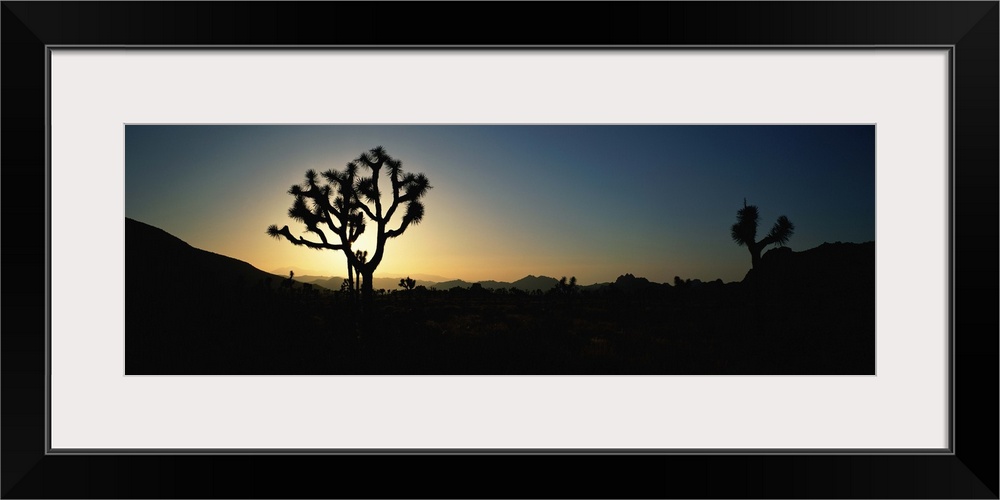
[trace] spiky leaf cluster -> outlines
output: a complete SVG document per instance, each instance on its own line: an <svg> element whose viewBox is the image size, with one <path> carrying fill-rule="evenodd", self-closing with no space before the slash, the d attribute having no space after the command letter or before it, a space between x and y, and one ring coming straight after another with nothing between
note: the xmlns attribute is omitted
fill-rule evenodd
<svg viewBox="0 0 1000 500"><path fill-rule="evenodd" d="M794 224L784 215L780 216L768 234L759 241L755 240L759 219L759 211L755 205L747 205L744 199L744 207L737 211L737 221L731 228L731 236L734 242L741 246L746 246L753 251L773 244L784 245L794 233Z"/></svg>
<svg viewBox="0 0 1000 500"><path fill-rule="evenodd" d="M758 208L753 205L745 205L744 208L738 210L737 215L737 222L731 227L731 235L734 242L741 246L753 244L756 240L756 234L759 218Z"/></svg>
<svg viewBox="0 0 1000 500"><path fill-rule="evenodd" d="M784 245L794 233L794 226L786 216L780 216L775 224L766 238L766 241L780 245Z"/></svg>
<svg viewBox="0 0 1000 500"><path fill-rule="evenodd" d="M365 265L364 261L351 251L351 247L372 222L378 227L377 247L371 262L372 269L379 264L385 239L399 236L411 225L420 223L426 210L420 200L431 187L425 175L405 172L401 161L391 157L381 145L360 154L357 158L347 163L343 170L332 169L319 173L308 169L302 185L294 185L287 191L294 199L287 216L305 225L305 231L316 234L319 241L293 237L287 225L280 229L275 225L268 227L267 234L278 239L284 238L294 244L317 249L345 250L350 261ZM380 179L383 175L389 178L392 194L388 207L383 207ZM395 213L403 206L403 214L397 227L390 230L389 225Z"/></svg>

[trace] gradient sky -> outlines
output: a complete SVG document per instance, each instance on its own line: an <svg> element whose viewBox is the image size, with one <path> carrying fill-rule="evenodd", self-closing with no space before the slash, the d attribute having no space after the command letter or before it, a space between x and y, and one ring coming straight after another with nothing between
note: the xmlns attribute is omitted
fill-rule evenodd
<svg viewBox="0 0 1000 500"><path fill-rule="evenodd" d="M286 215L293 199L286 190L304 180L305 170L341 169L362 152L380 144L409 171L426 174L433 187L424 198L426 218L386 245L386 256L374 275L388 277L427 274L453 279L514 281L527 275L576 276L581 284L610 281L627 272L658 282L672 282L673 277L741 281L751 264L748 251L732 242L729 230L744 199L760 208L759 238L765 235L779 215L786 215L797 227L787 246L802 251L827 242L862 242L875 240L875 126L669 125L399 125L267 125L127 125L125 131L125 216L165 229L195 247L243 260L265 271L294 267L344 277L347 261L341 252L312 250L268 237L264 232L269 224L288 225L294 234L316 239ZM366 233L353 248L374 251L374 238Z"/></svg>

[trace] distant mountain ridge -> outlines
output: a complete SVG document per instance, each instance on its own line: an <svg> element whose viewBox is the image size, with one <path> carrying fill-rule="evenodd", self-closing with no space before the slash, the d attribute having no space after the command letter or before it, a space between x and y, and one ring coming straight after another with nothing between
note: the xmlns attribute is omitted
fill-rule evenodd
<svg viewBox="0 0 1000 500"><path fill-rule="evenodd" d="M457 279L444 281L416 280L416 286L422 286L439 290L449 290L456 287L468 289L476 283L486 289L505 289L516 288L526 291L532 291L537 290L546 291L552 288L558 283L557 279L545 276L538 276L530 275L513 282L506 282L489 280L473 282ZM345 278L340 276L329 277L325 276L300 276L296 275L295 280L307 283L314 283L332 289L338 289ZM382 288L388 290L398 289L401 277L374 277L373 286L376 290Z"/></svg>
<svg viewBox="0 0 1000 500"><path fill-rule="evenodd" d="M244 261L196 248L163 230L126 217L126 281L132 286L142 281L142 287L163 283L215 286L220 283L251 284L267 280L274 285L287 278L288 274L267 273ZM787 289L822 286L824 290L840 289L853 284L875 285L875 242L849 243L835 242L798 252L785 247L771 249L763 255L758 269L750 269L742 283L764 280ZM447 290L457 287L467 289L477 282L485 289L516 288L528 292L539 290L544 292L554 288L559 281L554 277L529 275L514 282L506 282L490 280L475 282L460 280L437 281L416 279L417 286ZM671 288L669 283L657 283L628 273L619 276L613 283L597 283L589 285L578 285L578 289L593 291L611 287L620 291L635 292L657 288ZM345 277L301 274L297 271L293 281L297 283L308 283L335 291L340 289ZM375 289L398 290L401 277L375 277L372 284ZM685 282L693 287L722 285L721 280L706 282L694 278Z"/></svg>
<svg viewBox="0 0 1000 500"><path fill-rule="evenodd" d="M485 289L517 288L526 291L532 291L537 290L546 291L552 288L559 282L553 277L529 275L514 282L508 282L489 280L473 282L457 279L436 281L427 279L415 279L416 285L441 290L447 290L456 287L469 289L474 283L478 283ZM346 278L342 276L300 275L297 271L293 279L300 282L316 284L332 290L339 290L343 282ZM399 277L373 277L373 288L391 290L398 289L400 280L408 276ZM433 276L431 275L409 275L409 277L420 276ZM292 266L289 270L297 269Z"/></svg>
<svg viewBox="0 0 1000 500"><path fill-rule="evenodd" d="M546 291L552 288L558 283L557 279L545 276L539 276L529 275L513 282L505 282L489 280L474 282L479 284L485 289L507 289L516 288L525 291L532 291L537 290ZM453 280L445 282L438 283L433 286L440 290L447 290L455 287L466 288L470 288L473 283L462 280Z"/></svg>

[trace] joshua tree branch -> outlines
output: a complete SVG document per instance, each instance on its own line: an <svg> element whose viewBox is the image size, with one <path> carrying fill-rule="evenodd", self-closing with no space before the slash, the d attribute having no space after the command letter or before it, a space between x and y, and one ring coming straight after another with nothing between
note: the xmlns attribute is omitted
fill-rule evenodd
<svg viewBox="0 0 1000 500"><path fill-rule="evenodd" d="M380 161L377 163L377 167L373 167L372 182L372 189L374 198L374 202L376 210L377 220L382 220L383 212L380 198L381 196L378 185L380 168L384 159L380 157Z"/></svg>
<svg viewBox="0 0 1000 500"><path fill-rule="evenodd" d="M391 219L395 212L400 202L400 199L398 194L398 190L394 185L393 201L385 215L385 221L391 220Z"/></svg>
<svg viewBox="0 0 1000 500"><path fill-rule="evenodd" d="M363 216L359 214L357 222L350 225L351 229L347 237L349 242L351 243L355 242L358 238L365 230L365 224L363 220Z"/></svg>
<svg viewBox="0 0 1000 500"><path fill-rule="evenodd" d="M326 210L325 217L325 221L330 230L334 233L338 235L343 235L343 221L341 219L339 212L335 212L334 209ZM337 218L341 222L342 226L339 227L335 225L333 218L331 215L332 212Z"/></svg>
<svg viewBox="0 0 1000 500"><path fill-rule="evenodd" d="M400 183L397 176L395 170L390 177L392 186L393 196L393 201L389 209L385 214L386 220L390 220L396 209L398 205L400 196L399 191Z"/></svg>
<svg viewBox="0 0 1000 500"><path fill-rule="evenodd" d="M328 245L329 243L327 238L325 234L322 230L315 226L307 227L307 230L314 233L318 235L321 240L323 245Z"/></svg>
<svg viewBox="0 0 1000 500"><path fill-rule="evenodd" d="M267 229L268 235L279 239L283 237L293 244L315 249L321 249L340 250L344 248L343 245L337 245L324 242L323 243L319 243L308 240L301 237L296 238L292 236L287 225L283 227L279 230L274 224Z"/></svg>
<svg viewBox="0 0 1000 500"><path fill-rule="evenodd" d="M386 231L386 238L394 238L400 235L405 231L409 224L409 221L404 220L398 228L394 230L390 230Z"/></svg>
<svg viewBox="0 0 1000 500"><path fill-rule="evenodd" d="M375 215L367 205L359 200L356 205L357 207L362 209L369 218L376 222L381 222L380 218L375 216Z"/></svg>

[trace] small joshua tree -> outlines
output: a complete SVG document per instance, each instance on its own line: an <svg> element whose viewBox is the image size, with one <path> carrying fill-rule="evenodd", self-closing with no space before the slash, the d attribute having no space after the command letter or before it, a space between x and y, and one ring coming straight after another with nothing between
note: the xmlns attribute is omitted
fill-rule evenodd
<svg viewBox="0 0 1000 500"><path fill-rule="evenodd" d="M570 278L569 282L567 282L567 278L564 275L555 286L554 289L557 293L567 294L571 294L576 292L577 284L575 276Z"/></svg>
<svg viewBox="0 0 1000 500"><path fill-rule="evenodd" d="M362 284L362 293L367 303L374 296L372 276L384 257L386 242L401 235L410 227L419 223L424 217L424 206L420 200L431 187L425 174L404 173L401 161L390 157L382 147L378 146L362 153L341 171L331 169L320 174L313 170L307 170L304 184L292 186L287 192L295 198L287 216L305 225L305 231L315 234L319 241L293 236L287 225L280 229L275 225L268 226L266 233L277 239L285 239L294 245L321 250L340 250L348 259L348 271L355 269ZM369 259L364 252L359 256L351 247L368 226L368 220L375 225L375 250ZM389 189L384 193L379 184L382 174L388 177ZM393 218L402 209L402 218L396 227L389 226ZM362 176L363 171L369 171L371 176ZM388 195L383 205L382 194Z"/></svg>
<svg viewBox="0 0 1000 500"><path fill-rule="evenodd" d="M407 290L412 290L416 287L416 282L408 276L405 278L401 278L398 286Z"/></svg>
<svg viewBox="0 0 1000 500"><path fill-rule="evenodd" d="M740 246L747 246L752 258L752 268L758 267L761 257L761 251L770 244L784 245L794 233L794 226L785 215L780 216L766 237L757 242L756 235L759 218L759 212L756 205L748 205L744 198L744 207L737 212L737 222L731 228L732 239Z"/></svg>

